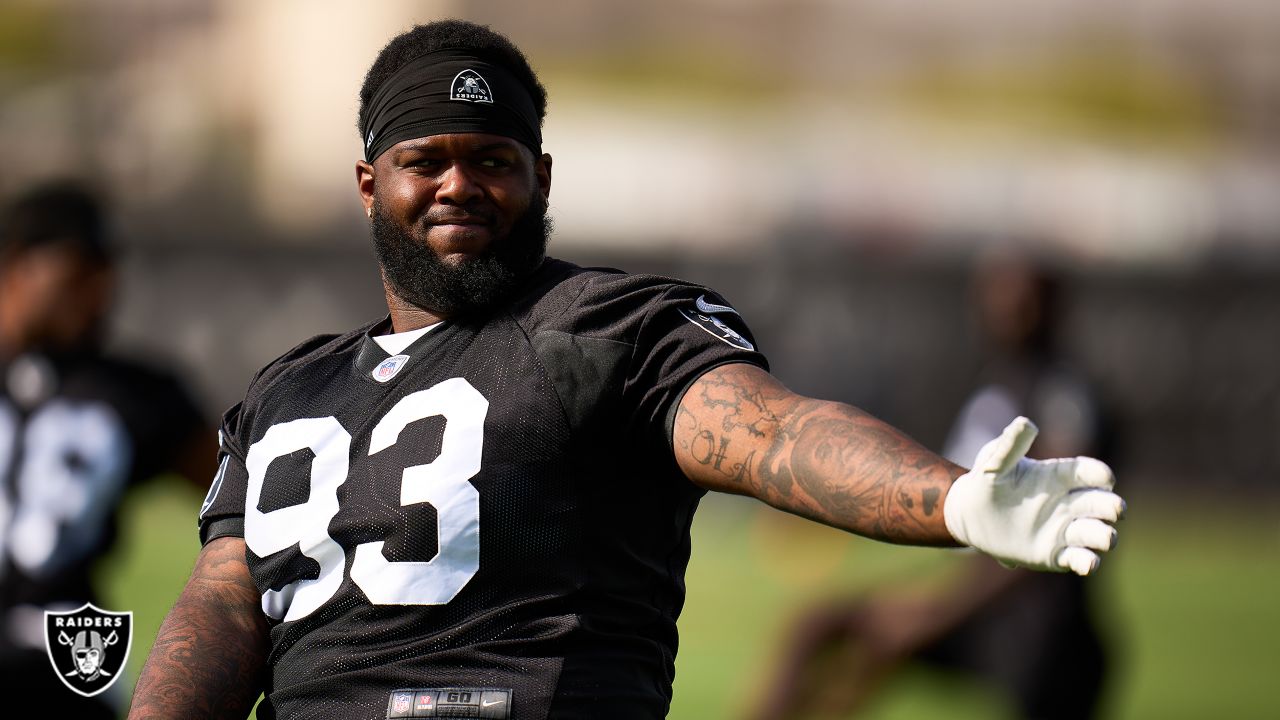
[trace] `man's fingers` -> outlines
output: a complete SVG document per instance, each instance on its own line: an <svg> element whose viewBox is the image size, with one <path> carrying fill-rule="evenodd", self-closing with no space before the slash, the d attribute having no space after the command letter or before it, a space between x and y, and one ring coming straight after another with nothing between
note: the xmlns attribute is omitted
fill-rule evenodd
<svg viewBox="0 0 1280 720"><path fill-rule="evenodd" d="M1123 517L1126 507L1124 500L1114 493L1104 490L1092 488L1072 491L1069 501L1069 512L1072 517L1081 518L1094 518L1108 522L1115 522Z"/></svg>
<svg viewBox="0 0 1280 720"><path fill-rule="evenodd" d="M1067 547L1060 552L1057 559L1057 563L1059 567L1070 570L1081 576L1085 576L1097 569L1101 561L1097 554L1082 547Z"/></svg>
<svg viewBox="0 0 1280 720"><path fill-rule="evenodd" d="M1058 554L1057 563L1059 567L1070 570L1081 576L1088 575L1097 569L1101 561L1099 554L1113 549L1116 543L1117 535L1115 529L1102 520L1090 517L1080 517L1069 523L1064 533L1064 540L1068 546ZM1100 492L1098 494L1112 495Z"/></svg>
<svg viewBox="0 0 1280 720"><path fill-rule="evenodd" d="M1090 487L1108 490L1114 488L1115 479L1111 468L1101 461L1090 457L1076 457L1075 461L1074 474L1074 487Z"/></svg>
<svg viewBox="0 0 1280 720"><path fill-rule="evenodd" d="M980 451L976 459L974 471L999 475L1005 473L1024 457L1038 433L1038 429L1027 417L1018 416L1003 431L1001 435L987 443Z"/></svg>
<svg viewBox="0 0 1280 720"><path fill-rule="evenodd" d="M1068 525L1064 534L1064 540L1068 546L1078 546L1101 552L1105 552L1114 548L1117 536L1115 529L1103 521L1092 518L1077 518Z"/></svg>

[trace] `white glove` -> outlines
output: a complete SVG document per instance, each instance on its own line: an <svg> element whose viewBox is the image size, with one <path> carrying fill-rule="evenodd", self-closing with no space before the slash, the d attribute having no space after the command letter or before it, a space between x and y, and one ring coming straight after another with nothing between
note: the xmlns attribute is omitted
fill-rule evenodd
<svg viewBox="0 0 1280 720"><path fill-rule="evenodd" d="M1114 547L1117 533L1112 526L1124 513L1125 502L1111 491L1115 479L1108 465L1089 457L1036 461L1024 457L1039 430L1026 417L1018 417L979 451L972 470L956 479L944 501L945 525L956 540L991 555L1005 564L1088 575L1100 565L1100 555Z"/></svg>

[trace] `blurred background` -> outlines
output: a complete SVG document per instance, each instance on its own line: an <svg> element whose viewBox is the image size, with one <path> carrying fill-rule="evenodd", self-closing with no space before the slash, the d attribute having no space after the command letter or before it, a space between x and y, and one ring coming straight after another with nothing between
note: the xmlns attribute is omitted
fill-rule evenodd
<svg viewBox="0 0 1280 720"><path fill-rule="evenodd" d="M991 256L1029 256L1061 278L1058 350L1093 387L1110 454L1132 512L1094 593L1115 663L1103 705L1109 718L1269 717L1275 711L1280 555L1280 5L1266 0L1174 0L933 3L897 0L656 0L646 3L489 1L5 0L0 6L0 193L5 199L41 180L71 176L89 180L107 196L124 256L112 345L188 373L213 419L238 398L255 370L311 333L343 330L385 312L354 184L357 86L379 47L410 24L451 15L491 24L521 45L551 92L544 147L555 157L553 254L573 261L683 277L717 288L743 312L780 379L799 392L852 402L940 449L983 364L970 286L974 265ZM759 698L794 615L813 600L933 574L945 553L875 546L737 500L708 497L697 522L672 718L740 718ZM137 668L196 551L194 520L200 497L165 488L134 498L126 541L102 576L118 609L139 614L131 664ZM865 717L1009 717L1000 696L938 673L909 671L893 681Z"/></svg>

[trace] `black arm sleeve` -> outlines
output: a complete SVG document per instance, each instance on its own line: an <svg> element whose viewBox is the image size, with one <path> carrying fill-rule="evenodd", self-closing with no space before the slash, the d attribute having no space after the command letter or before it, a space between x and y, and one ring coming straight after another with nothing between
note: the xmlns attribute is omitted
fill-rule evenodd
<svg viewBox="0 0 1280 720"><path fill-rule="evenodd" d="M218 469L200 511L198 519L201 542L206 543L218 537L229 536L243 537L245 504L248 478L244 455L241 449L237 435L242 405L238 404L225 413L219 433L219 460Z"/></svg>

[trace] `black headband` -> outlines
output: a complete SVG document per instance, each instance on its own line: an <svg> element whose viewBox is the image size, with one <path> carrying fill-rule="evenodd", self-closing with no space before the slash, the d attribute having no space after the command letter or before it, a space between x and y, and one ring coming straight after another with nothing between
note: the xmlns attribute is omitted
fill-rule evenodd
<svg viewBox="0 0 1280 720"><path fill-rule="evenodd" d="M381 84L367 104L361 118L361 128L365 142L365 159L370 162L397 143L405 140L439 134L461 132L489 133L512 138L528 146L536 157L541 155L540 120L533 100L527 88L509 70L461 50L447 49L428 53L409 62Z"/></svg>

